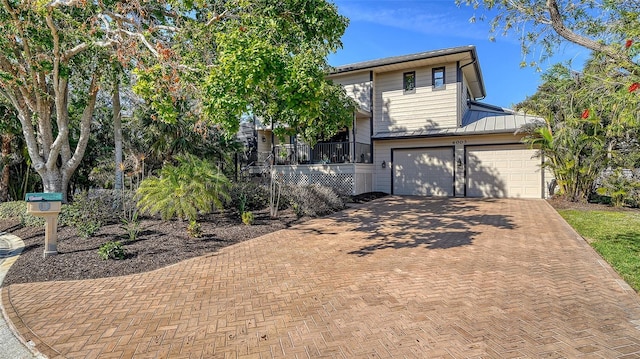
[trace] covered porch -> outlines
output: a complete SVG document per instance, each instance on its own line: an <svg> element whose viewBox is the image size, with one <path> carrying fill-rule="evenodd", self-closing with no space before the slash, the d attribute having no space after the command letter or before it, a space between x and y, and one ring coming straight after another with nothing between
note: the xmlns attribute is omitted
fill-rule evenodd
<svg viewBox="0 0 640 359"><path fill-rule="evenodd" d="M274 164L279 165L321 164L363 163L371 163L371 148L370 144L346 141L338 142L324 142L318 143L313 146L303 143L285 144L281 144L274 146ZM262 157L266 159L272 152L262 153Z"/></svg>
<svg viewBox="0 0 640 359"><path fill-rule="evenodd" d="M330 138L312 145L302 141L296 136L287 136L281 137L275 136L271 127L258 124L256 128L257 143L256 150L252 155L251 161L257 165L295 165L318 164L365 163L372 163L371 119L370 112L361 110L354 112L354 119L351 126L342 130Z"/></svg>

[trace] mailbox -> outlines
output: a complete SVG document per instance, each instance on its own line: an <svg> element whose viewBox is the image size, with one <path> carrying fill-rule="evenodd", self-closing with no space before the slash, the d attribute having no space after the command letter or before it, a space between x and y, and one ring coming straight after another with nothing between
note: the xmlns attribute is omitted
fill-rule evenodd
<svg viewBox="0 0 640 359"><path fill-rule="evenodd" d="M57 254L57 230L58 214L60 213L62 200L62 193L26 193L25 200L27 203L27 213L35 216L44 218L46 222L45 225L45 246L43 256L46 257Z"/></svg>
<svg viewBox="0 0 640 359"><path fill-rule="evenodd" d="M33 215L44 214L51 214L55 213L57 215L61 211L62 193L28 193L26 196L27 208L27 212Z"/></svg>

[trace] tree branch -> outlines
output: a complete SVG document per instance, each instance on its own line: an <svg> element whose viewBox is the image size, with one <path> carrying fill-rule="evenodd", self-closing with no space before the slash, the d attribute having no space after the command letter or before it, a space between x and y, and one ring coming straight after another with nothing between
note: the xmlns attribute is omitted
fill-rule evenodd
<svg viewBox="0 0 640 359"><path fill-rule="evenodd" d="M91 84L89 90L89 98L82 115L80 126L80 136L73 155L70 160L63 164L62 169L63 178L69 178L70 176L76 169L80 163L86 149L90 135L90 128L96 102L98 90L98 80L100 75L98 71L95 71L92 77Z"/></svg>
<svg viewBox="0 0 640 359"><path fill-rule="evenodd" d="M209 19L205 25L206 28L215 22L220 20L225 17L227 17L228 10L229 9L225 10L221 13L220 14L216 14L215 11L212 15L212 17L210 20Z"/></svg>
<svg viewBox="0 0 640 359"><path fill-rule="evenodd" d="M65 62L69 60L74 56L86 50L91 46L96 46L104 48L113 46L113 45L117 44L117 40L109 40L107 41L97 41L90 44L88 43L82 43L77 45L71 49L67 50L61 57L61 62Z"/></svg>
<svg viewBox="0 0 640 359"><path fill-rule="evenodd" d="M60 52L60 41L57 29L53 23L52 12L52 8L48 8L50 9L45 17L45 20L50 31L52 37L53 47L53 67L51 79L52 79L55 98L58 99L59 97L59 90L58 86L59 82Z"/></svg>
<svg viewBox="0 0 640 359"><path fill-rule="evenodd" d="M40 91L36 88L39 82L35 73L33 63L32 64L33 57L28 41L30 37L26 35L21 20L16 13L7 0L2 0L4 8L10 13L13 25L16 29L21 39L23 55L21 53L24 63L26 64L25 75L27 77L32 81L31 85L36 99L36 103L40 103L41 99ZM28 86L27 81L23 86ZM32 104L32 106L37 106L37 104Z"/></svg>
<svg viewBox="0 0 640 359"><path fill-rule="evenodd" d="M78 4L82 4L80 0L55 0L48 4L48 7L55 8L55 7L66 6L73 6Z"/></svg>
<svg viewBox="0 0 640 359"><path fill-rule="evenodd" d="M603 43L595 41L589 38L576 33L566 27L558 6L557 0L546 0L546 6L549 13L552 27L558 34L566 40L596 52L602 53L608 57L620 62L620 65L625 69L635 74L640 74L640 68L627 56L616 49Z"/></svg>
<svg viewBox="0 0 640 359"><path fill-rule="evenodd" d="M161 57L160 56L151 43L145 38L143 34L139 33L135 33L127 30L119 29L118 31L132 37L137 37L153 55L157 58Z"/></svg>
<svg viewBox="0 0 640 359"><path fill-rule="evenodd" d="M31 111L25 102L20 100L25 96L19 97L9 94L11 102L18 113L18 119L19 119L27 148L28 153L31 159L33 168L39 173L45 167L44 162L38 151L38 143L36 137L34 128L31 122Z"/></svg>

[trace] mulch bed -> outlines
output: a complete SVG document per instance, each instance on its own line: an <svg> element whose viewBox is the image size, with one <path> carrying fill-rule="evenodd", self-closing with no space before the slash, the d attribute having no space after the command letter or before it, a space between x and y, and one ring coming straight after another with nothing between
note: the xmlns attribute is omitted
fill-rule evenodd
<svg viewBox="0 0 640 359"><path fill-rule="evenodd" d="M3 282L2 286L18 283L99 278L125 275L149 271L167 266L184 260L217 251L224 247L286 228L309 219L305 217L299 218L290 210L281 211L278 219L271 219L268 209L254 212L255 218L253 225L247 226L242 223L237 213L215 213L199 219L203 235L199 238L190 238L186 233L187 222L175 221L166 221L148 218L141 220L141 231L135 241L127 241L126 233L119 223L102 226L99 231L88 239L80 238L73 227L58 227L58 255L43 258L44 244L44 228L22 227L16 220L0 220L0 232L9 232L19 237L25 242L25 248L17 261L13 264ZM98 255L99 246L109 241L122 241L128 257L123 260L102 260ZM353 203L361 203L385 196L381 193L369 193L354 197Z"/></svg>
<svg viewBox="0 0 640 359"><path fill-rule="evenodd" d="M615 211L638 211L638 208L616 207L606 204L590 202L573 202L569 201L562 197L554 197L546 200L557 210L582 210Z"/></svg>
<svg viewBox="0 0 640 359"><path fill-rule="evenodd" d="M213 214L200 219L202 234L201 238L192 238L187 235L186 229L188 222L174 221L164 221L157 219L141 219L141 231L135 241L128 241L125 230L118 224L105 225L89 239L80 238L73 227L58 227L58 255L43 258L44 242L44 228L22 227L15 221L0 220L0 232L9 232L21 238L26 245L17 262L13 264L3 282L3 286L18 283L63 280L71 280L119 276L153 270L194 257L217 251L221 248L285 228L304 219L298 219L292 211L286 211L277 219L270 219L268 210L257 212L254 224L250 226L244 225L237 214L225 213ZM98 248L107 241L122 241L127 257L123 260L102 260L98 255Z"/></svg>

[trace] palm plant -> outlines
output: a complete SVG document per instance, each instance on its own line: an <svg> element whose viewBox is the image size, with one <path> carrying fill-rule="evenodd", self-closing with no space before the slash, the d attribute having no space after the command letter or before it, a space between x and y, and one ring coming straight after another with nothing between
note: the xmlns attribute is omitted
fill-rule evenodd
<svg viewBox="0 0 640 359"><path fill-rule="evenodd" d="M154 214L160 214L164 221L173 218L186 219L193 223L197 221L198 212L209 212L213 207L222 208L224 201L229 200L228 188L229 180L211 163L191 155L177 156L178 165L165 165L160 172L160 177L150 177L143 180L136 193L138 201L138 208L142 211Z"/></svg>
<svg viewBox="0 0 640 359"><path fill-rule="evenodd" d="M579 120L570 118L561 123L556 123L554 127L548 118L545 125L537 128L524 138L525 143L540 150L540 155L545 158L544 166L553 172L558 185L560 194L565 196L572 201L586 200L591 192L593 184L605 166L607 157L605 144L599 121L595 119L585 119Z"/></svg>

